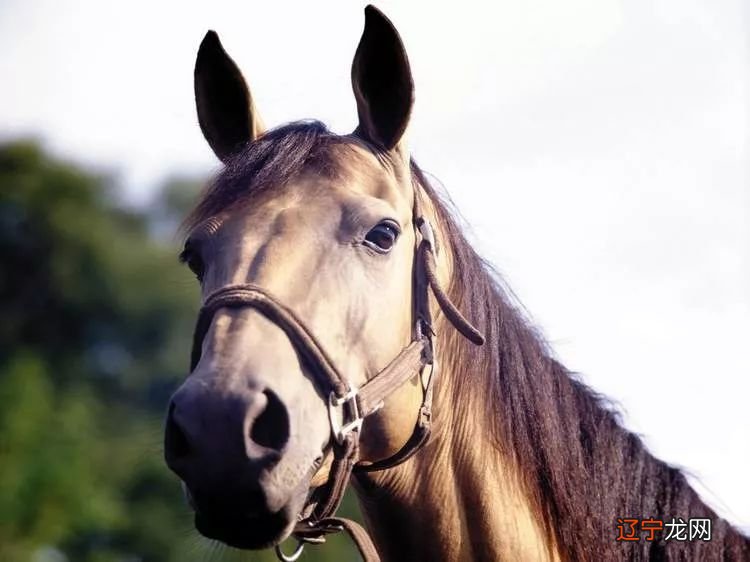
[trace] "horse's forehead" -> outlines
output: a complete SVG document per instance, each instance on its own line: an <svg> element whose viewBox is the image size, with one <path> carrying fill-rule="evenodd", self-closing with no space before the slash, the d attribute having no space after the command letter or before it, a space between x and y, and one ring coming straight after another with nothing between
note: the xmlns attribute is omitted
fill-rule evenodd
<svg viewBox="0 0 750 562"><path fill-rule="evenodd" d="M390 162L379 158L369 150L353 142L329 147L330 157L326 164L332 169L322 170L314 166L302 172L286 185L271 189L257 207L257 212L251 221L257 224L258 218L265 217L270 220L279 213L306 215L309 220L323 219L327 213L336 213L345 207L349 212L366 207L384 210L389 208L396 218L407 220L411 213L412 197L409 187L402 185Z"/></svg>
<svg viewBox="0 0 750 562"><path fill-rule="evenodd" d="M400 183L398 170L394 169L394 164L391 160L384 157L380 158L356 141L352 141L331 148L332 163L336 170L332 178L324 178L320 183L320 187L328 192L335 198L348 198L355 194L381 200L390 205L397 211L407 205L410 209L411 204L408 195L408 188Z"/></svg>

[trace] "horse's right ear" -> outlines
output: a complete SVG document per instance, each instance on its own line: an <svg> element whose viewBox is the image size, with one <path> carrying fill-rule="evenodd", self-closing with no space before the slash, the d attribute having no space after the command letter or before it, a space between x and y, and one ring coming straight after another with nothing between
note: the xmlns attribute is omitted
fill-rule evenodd
<svg viewBox="0 0 750 562"><path fill-rule="evenodd" d="M249 89L238 67L225 51L215 31L209 31L200 45L195 65L194 80L195 97L199 122L204 136L216 155L224 162L242 146L258 137L264 130L262 122L256 111Z"/></svg>
<svg viewBox="0 0 750 562"><path fill-rule="evenodd" d="M357 105L359 124L355 132L360 136L388 150L396 150L403 148L402 152L408 162L408 151L404 146L404 138L411 114L414 97L414 86L408 58L399 34L389 19L374 6L368 5L365 9L365 27L352 64L352 85Z"/></svg>

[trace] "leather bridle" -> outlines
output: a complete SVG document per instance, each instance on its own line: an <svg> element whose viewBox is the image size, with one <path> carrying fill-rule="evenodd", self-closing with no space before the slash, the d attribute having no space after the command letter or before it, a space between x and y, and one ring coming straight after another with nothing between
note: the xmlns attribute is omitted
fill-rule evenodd
<svg viewBox="0 0 750 562"><path fill-rule="evenodd" d="M436 273L435 255L437 250L432 226L420 211L416 192L412 219L418 234L413 271L415 324L412 341L385 367L358 389L344 377L309 328L294 312L261 287L253 284L235 284L218 289L206 299L199 313L193 339L191 358L191 373L200 361L203 340L215 313L222 308L254 308L283 330L313 375L316 384L323 395L328 397L327 404L331 428L333 460L327 482L310 496L292 533L299 542L295 552L287 556L276 546L277 557L284 561L294 561L299 557L305 543L322 543L326 534L345 530L349 533L366 562L378 562L380 557L366 531L356 522L335 516L353 471L372 472L400 465L418 451L427 440L431 428L433 384L437 373L436 356L436 340L429 303L430 289L446 317L462 335L476 345L483 345L484 337L458 310L439 285ZM422 384L423 397L414 431L404 446L392 456L369 464L358 464L360 435L363 420L382 407L386 398L415 376L419 376Z"/></svg>

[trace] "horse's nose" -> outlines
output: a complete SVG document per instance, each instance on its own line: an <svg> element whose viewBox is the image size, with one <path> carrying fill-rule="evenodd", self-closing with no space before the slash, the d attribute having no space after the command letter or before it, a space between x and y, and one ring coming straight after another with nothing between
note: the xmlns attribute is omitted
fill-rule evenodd
<svg viewBox="0 0 750 562"><path fill-rule="evenodd" d="M211 388L201 384L186 383L175 394L170 402L165 429L165 458L168 466L185 481L208 477L220 479L237 472L266 468L278 462L289 438L289 420L286 407L276 394L269 389L231 393Z"/></svg>

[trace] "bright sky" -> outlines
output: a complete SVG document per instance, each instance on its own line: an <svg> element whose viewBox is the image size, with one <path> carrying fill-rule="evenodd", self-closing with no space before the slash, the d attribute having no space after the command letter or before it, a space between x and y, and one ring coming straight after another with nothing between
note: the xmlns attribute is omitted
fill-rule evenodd
<svg viewBox="0 0 750 562"><path fill-rule="evenodd" d="M657 456L684 467L700 481L703 497L729 519L750 529L750 194L750 17L744 0L541 0L449 3L393 0L378 4L402 32L416 77L417 103L412 129L413 150L419 162L447 186L482 249L541 326L566 365L625 407L629 427L641 434ZM349 1L247 2L1 0L0 13L0 137L34 133L58 154L120 174L132 201L146 201L159 181L171 174L207 173L218 166L197 127L192 95L192 70L197 47L207 29L214 28L246 75L267 125L315 116L340 133L354 128L356 113L349 82L350 63L363 25L363 4Z"/></svg>

